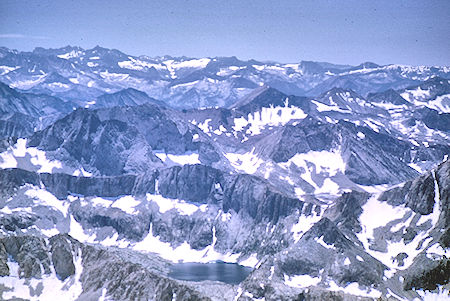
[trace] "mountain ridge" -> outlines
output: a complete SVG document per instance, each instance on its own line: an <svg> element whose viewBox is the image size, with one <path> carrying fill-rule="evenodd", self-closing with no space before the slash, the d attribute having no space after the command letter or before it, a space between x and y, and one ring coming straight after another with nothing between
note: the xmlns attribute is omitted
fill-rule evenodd
<svg viewBox="0 0 450 301"><path fill-rule="evenodd" d="M115 92L127 88L133 88L145 92L151 97L165 102L170 106L178 108L190 108L222 106L227 107L262 84L271 86L285 93L300 96L316 96L334 87L349 88L364 96L370 93L381 92L390 88L397 90L419 83L433 76L450 77L450 68L443 67L387 65L381 66L371 63L364 63L357 66L340 66L326 63L302 61L298 63L266 63L253 60L243 61L233 57L216 57L206 58L129 56L119 51L98 47L86 50L78 47L64 47L57 49L41 49L31 52L20 52L4 49L5 54L0 60L1 75L0 81L18 88L26 90L32 89L36 92L49 90L52 95L70 100L82 100L85 104L101 94ZM50 74L60 74L66 79L62 81L50 80Z"/></svg>
<svg viewBox="0 0 450 301"><path fill-rule="evenodd" d="M33 300L48 300L55 291L71 300L79 299L96 300L308 300L424 300L448 297L450 168L450 88L448 67L379 66L368 61L355 67L304 61L292 65L234 58L207 58L130 56L122 52L97 46L91 49L68 47L48 50L41 48L25 53L0 48L0 238L0 299L17 298ZM171 271L176 267L193 264L216 266L225 272L237 264L248 267L244 276L237 282L179 280Z"/></svg>

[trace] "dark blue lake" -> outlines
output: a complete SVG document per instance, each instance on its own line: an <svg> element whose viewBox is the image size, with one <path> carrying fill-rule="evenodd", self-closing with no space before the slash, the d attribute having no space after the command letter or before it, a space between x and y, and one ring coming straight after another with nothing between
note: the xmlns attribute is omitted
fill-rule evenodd
<svg viewBox="0 0 450 301"><path fill-rule="evenodd" d="M237 264L220 262L216 262L212 263L182 263L174 264L170 269L169 277L180 280L193 281L202 281L207 280L218 281L230 284L238 284L244 280L252 270L252 268L245 267Z"/></svg>

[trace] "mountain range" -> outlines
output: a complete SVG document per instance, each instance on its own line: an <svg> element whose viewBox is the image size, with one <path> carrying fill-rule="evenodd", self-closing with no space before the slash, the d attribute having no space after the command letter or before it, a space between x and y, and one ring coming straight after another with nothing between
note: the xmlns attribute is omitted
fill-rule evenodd
<svg viewBox="0 0 450 301"><path fill-rule="evenodd" d="M422 300L449 297L450 204L450 67L379 65L369 62L356 66L304 61L292 64L240 60L234 57L201 58L132 56L113 49L97 47L88 50L69 46L58 49L37 48L30 53L0 48L0 272L0 299L50 300L55 289L67 300ZM195 282L176 279L169 272L180 262L214 262L219 260L252 268L245 280L234 284L212 281Z"/></svg>
<svg viewBox="0 0 450 301"><path fill-rule="evenodd" d="M117 92L123 89L132 88L145 92L151 97L163 101L173 108L228 107L261 85L267 85L289 95L316 96L334 88L350 89L363 96L375 92L383 92L389 89L397 90L417 85L434 76L450 79L450 67L438 67L390 65L382 66L368 62L355 66L337 65L326 63L303 61L299 63L285 64L271 62L243 61L233 57L200 58L131 56L114 49L107 49L98 46L87 50L77 47L68 46L58 49L49 49L37 48L31 52L20 52L4 48L0 48L0 81L12 87L38 94L42 93L86 104L103 94Z"/></svg>

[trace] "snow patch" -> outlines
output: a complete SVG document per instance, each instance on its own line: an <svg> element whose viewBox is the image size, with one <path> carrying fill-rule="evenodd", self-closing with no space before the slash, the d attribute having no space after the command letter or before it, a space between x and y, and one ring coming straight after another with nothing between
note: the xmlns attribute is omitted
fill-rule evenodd
<svg viewBox="0 0 450 301"><path fill-rule="evenodd" d="M437 257L442 257L444 256L448 258L450 257L450 249L446 248L447 249L442 248L442 246L438 243L436 243L432 245L426 250L426 256L431 259L435 259Z"/></svg>
<svg viewBox="0 0 450 301"><path fill-rule="evenodd" d="M197 68L202 69L200 68L205 68L207 64L211 61L209 58L200 58L202 59L197 59L187 60L179 62L175 62L174 60L169 60L162 62L169 68L175 69L188 68Z"/></svg>
<svg viewBox="0 0 450 301"><path fill-rule="evenodd" d="M34 188L28 189L25 193L25 195L33 199L35 205L39 205L49 207L51 207L59 211L66 217L68 213L68 209L70 204L64 200L58 200L54 195L47 191L36 187L32 187Z"/></svg>
<svg viewBox="0 0 450 301"><path fill-rule="evenodd" d="M75 170L72 175L77 177L81 176L86 177L92 177L93 175L93 174L83 169L85 168L82 167L80 168Z"/></svg>
<svg viewBox="0 0 450 301"><path fill-rule="evenodd" d="M337 249L333 246L335 245L330 245L325 242L324 243L323 236L322 236L318 238L316 237L314 238L314 242L315 241L319 244L327 249L335 249L333 250Z"/></svg>
<svg viewBox="0 0 450 301"><path fill-rule="evenodd" d="M240 254L233 254L229 253L225 254L221 254L214 250L215 239L213 234L213 239L210 245L201 250L192 249L186 241L176 247L172 247L170 243L161 241L159 236L153 236L153 224L151 224L148 235L140 242L136 243L132 248L138 251L157 253L164 259L174 262L194 262L205 263L217 261L221 261L233 263L236 263Z"/></svg>
<svg viewBox="0 0 450 301"><path fill-rule="evenodd" d="M75 274L69 277L63 281L59 280L55 272L53 270L51 274L44 274L41 279L33 278L29 279L19 278L18 271L18 263L9 261L8 264L12 272L10 276L0 277L0 284L12 289L9 291L3 291L2 298L8 300L12 298L21 298L34 301L54 301L57 294L59 300L76 300L82 292L82 285L80 280L83 269L81 249L79 249L77 254L74 256ZM42 287L42 290L39 295L35 294L31 295L31 290L38 292L38 286Z"/></svg>
<svg viewBox="0 0 450 301"><path fill-rule="evenodd" d="M258 155L254 153L255 149L254 147L250 152L245 153L241 154L237 153L224 153L224 155L235 169L239 171L242 171L248 174L253 174L257 171L260 166L264 161L257 156Z"/></svg>
<svg viewBox="0 0 450 301"><path fill-rule="evenodd" d="M346 165L341 155L339 150L325 151L310 151L306 153L299 153L295 155L286 162L277 164L285 170L289 170L292 163L300 169L304 169L301 175L301 178L313 186L316 194L328 194L337 195L342 191L339 185L330 178L332 177L344 173ZM313 179L313 175L319 174L325 178L320 187ZM298 192L301 193L300 189Z"/></svg>
<svg viewBox="0 0 450 301"><path fill-rule="evenodd" d="M234 121L234 126L232 127L235 132L240 132L246 127L246 134L253 135L251 136L260 134L262 130L267 126L283 126L287 124L290 120L304 119L307 115L300 108L293 106L289 106L288 97L285 101L285 106L281 106L273 107L272 105L269 107L264 107L259 111L248 114L247 118L243 117L235 118Z"/></svg>
<svg viewBox="0 0 450 301"><path fill-rule="evenodd" d="M433 212L426 218L421 218L423 223L426 219L430 220L433 227L427 231L418 232L413 240L407 243L402 239L399 241L387 241L387 252L381 252L370 249L370 243L374 238L373 233L376 228L387 225L389 222L403 218L404 219L409 215L407 219L392 226L390 230L395 232L405 228L410 224L414 216L414 212L403 205L394 207L385 202L381 202L377 199L380 194L375 194L368 200L366 204L362 206L363 211L359 218L362 227L362 231L356 234L358 238L364 245L366 252L390 268L390 270L385 272L388 277L394 274L396 270L409 268L416 256L426 248L432 239L429 234L438 221L440 212L439 207L439 189L435 179L435 202ZM408 254L408 257L404 259L403 266L400 267L394 259L401 252Z"/></svg>
<svg viewBox="0 0 450 301"><path fill-rule="evenodd" d="M68 60L68 59L78 57L84 53L80 51L78 51L73 50L69 52L64 54L58 55L57 56L57 57Z"/></svg>
<svg viewBox="0 0 450 301"><path fill-rule="evenodd" d="M300 215L297 223L292 225L291 232L293 233L293 237L295 242L298 242L303 235L305 233L316 223L321 219L321 213L319 216L313 213L308 216L304 215Z"/></svg>
<svg viewBox="0 0 450 301"><path fill-rule="evenodd" d="M292 163L299 167L303 167L304 169L309 170L308 163L314 164L317 173L326 173L330 176L333 176L339 173L344 173L346 165L339 151L338 150L330 151L323 151L310 151L306 153L298 153L291 158L286 162L279 164L286 168Z"/></svg>
<svg viewBox="0 0 450 301"><path fill-rule="evenodd" d="M416 290L417 293L421 296L423 301L449 301L450 291L449 289L442 286L438 286L437 292L433 292L420 290ZM416 298L414 301L417 300Z"/></svg>
<svg viewBox="0 0 450 301"><path fill-rule="evenodd" d="M138 70L140 71L152 68L152 67L158 70L163 70L167 68L161 64L157 64L148 62L133 58L134 57L128 57L130 61L122 61L117 63L120 68L128 69L133 70Z"/></svg>
<svg viewBox="0 0 450 301"><path fill-rule="evenodd" d="M239 264L244 266L251 267L253 268L257 266L258 262L257 253L253 253L246 259L239 262Z"/></svg>
<svg viewBox="0 0 450 301"><path fill-rule="evenodd" d="M18 66L14 67L8 66L0 66L0 75L4 75L21 67Z"/></svg>
<svg viewBox="0 0 450 301"><path fill-rule="evenodd" d="M18 159L24 160L22 159L28 156L29 160L32 165L39 167L37 171L39 173L52 173L53 169L62 169L62 163L57 160L51 160L47 159L45 152L34 147L26 147L27 139L21 138L17 140L15 145L11 147L7 150L0 154L0 158L2 162L0 164L0 168L20 168L18 163Z"/></svg>
<svg viewBox="0 0 450 301"><path fill-rule="evenodd" d="M341 109L338 105L332 106L316 101L312 100L311 102L315 104L317 108L317 111L322 112L327 112L332 111L344 113L350 114L353 112L349 110Z"/></svg>
<svg viewBox="0 0 450 301"><path fill-rule="evenodd" d="M300 275L290 276L284 275L284 282L287 286L299 288L306 288L311 286L315 286L320 283L321 279L320 277L312 277L308 275Z"/></svg>
<svg viewBox="0 0 450 301"><path fill-rule="evenodd" d="M199 210L205 213L207 204L202 205L198 206L187 202L182 200L166 198L160 195L155 195L147 193L146 197L149 202L153 202L157 204L159 208L159 212L162 213L175 209L179 214L184 215L191 215Z"/></svg>
<svg viewBox="0 0 450 301"><path fill-rule="evenodd" d="M334 291L341 291L345 293L357 296L360 296L374 298L379 298L382 294L381 292L375 289L369 288L365 290L359 287L358 283L354 282L351 283L344 287L341 287L338 285L333 281L329 281L329 290Z"/></svg>
<svg viewBox="0 0 450 301"><path fill-rule="evenodd" d="M138 206L141 202L137 200L132 196L128 195L129 196L125 196L121 197L115 201L114 202L111 206L111 207L120 209L125 212L129 214L134 215L139 213L140 212L136 211L134 207Z"/></svg>
<svg viewBox="0 0 450 301"><path fill-rule="evenodd" d="M165 163L169 163L170 162L180 165L196 164L200 164L201 163L199 159L199 154L195 152L182 154L168 154L160 152L154 152L155 155Z"/></svg>

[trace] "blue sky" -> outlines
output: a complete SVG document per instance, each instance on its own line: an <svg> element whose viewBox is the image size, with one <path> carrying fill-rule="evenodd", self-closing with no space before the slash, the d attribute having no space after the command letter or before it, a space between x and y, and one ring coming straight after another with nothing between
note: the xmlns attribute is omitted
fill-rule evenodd
<svg viewBox="0 0 450 301"><path fill-rule="evenodd" d="M45 1L0 0L0 45L21 50L31 50L37 46L55 48L73 44L87 49L98 45L109 48L115 48L132 55L184 55L193 57L214 56L236 56L242 59L272 60L282 62L296 62L302 60L324 61L347 64L358 64L365 61L371 61L381 64L395 63L417 65L450 65L450 0L434 1L401 0L379 1L351 0L335 1L286 1L260 0L256 1L214 0L119 1L113 0L105 1L65 0Z"/></svg>

